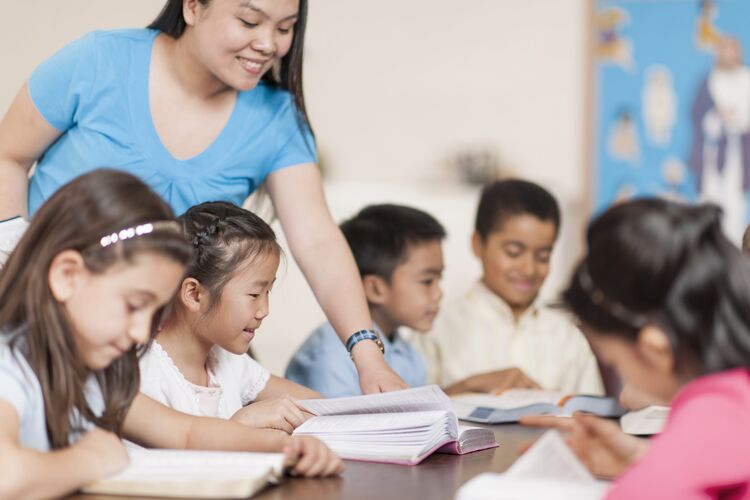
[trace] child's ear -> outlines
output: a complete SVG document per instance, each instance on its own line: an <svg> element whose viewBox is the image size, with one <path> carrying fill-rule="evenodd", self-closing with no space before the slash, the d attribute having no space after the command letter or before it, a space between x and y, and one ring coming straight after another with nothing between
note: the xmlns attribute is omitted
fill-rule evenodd
<svg viewBox="0 0 750 500"><path fill-rule="evenodd" d="M643 328L639 333L637 343L637 349L644 361L662 373L672 374L674 370L674 355L668 337L664 331L654 326L649 325Z"/></svg>
<svg viewBox="0 0 750 500"><path fill-rule="evenodd" d="M179 299L183 306L190 312L199 312L201 307L201 303L206 301L207 295L204 289L198 280L192 277L187 277L182 282L178 293Z"/></svg>
<svg viewBox="0 0 750 500"><path fill-rule="evenodd" d="M386 281L382 277L374 275L366 275L363 279L363 285L367 302L376 305L382 305L387 299L390 288Z"/></svg>
<svg viewBox="0 0 750 500"><path fill-rule="evenodd" d="M472 236L472 240L471 241L472 245L472 249L475 256L476 257L481 260L483 253L484 243L480 234L475 231Z"/></svg>
<svg viewBox="0 0 750 500"><path fill-rule="evenodd" d="M53 296L58 302L65 303L72 297L76 290L89 274L82 257L78 251L72 250L65 250L54 257L50 265L48 276L48 283Z"/></svg>

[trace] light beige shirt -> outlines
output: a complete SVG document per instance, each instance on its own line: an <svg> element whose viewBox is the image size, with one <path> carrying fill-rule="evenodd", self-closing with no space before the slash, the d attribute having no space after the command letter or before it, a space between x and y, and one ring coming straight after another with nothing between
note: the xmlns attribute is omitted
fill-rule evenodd
<svg viewBox="0 0 750 500"><path fill-rule="evenodd" d="M430 333L412 336L413 342L423 354L428 368L428 383L437 383L444 387L460 381L472 375L514 367L519 368L545 389L561 390L570 393L604 394L603 385L595 358L585 338L565 314L550 308L534 304L516 321L509 305L479 281L458 301L444 308L436 320Z"/></svg>

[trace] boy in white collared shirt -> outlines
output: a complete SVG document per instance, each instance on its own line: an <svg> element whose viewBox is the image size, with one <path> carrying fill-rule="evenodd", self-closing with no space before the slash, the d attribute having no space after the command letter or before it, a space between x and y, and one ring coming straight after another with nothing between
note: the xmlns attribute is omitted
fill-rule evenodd
<svg viewBox="0 0 750 500"><path fill-rule="evenodd" d="M559 231L560 215L557 203L551 194L536 184L519 180L497 181L485 187L480 200L472 242L474 253L482 262L483 276L461 299L444 307L428 335L415 335L415 340L422 351L428 364L428 380L444 387L448 393L473 392L497 392L510 388L537 388L561 390L572 393L603 394L603 386L596 359L583 335L563 313L545 306L537 300L538 293L549 271L549 260Z"/></svg>

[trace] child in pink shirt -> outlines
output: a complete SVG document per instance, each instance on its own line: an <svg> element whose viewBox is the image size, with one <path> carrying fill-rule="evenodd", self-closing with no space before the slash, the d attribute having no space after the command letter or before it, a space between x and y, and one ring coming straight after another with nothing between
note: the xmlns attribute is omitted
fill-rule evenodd
<svg viewBox="0 0 750 500"><path fill-rule="evenodd" d="M579 265L563 298L567 306L580 319L584 333L603 360L613 365L628 385L655 398L671 402L672 408L664 431L649 442L622 433L616 423L580 413L566 424L568 444L595 475L617 477L607 499L750 499L750 314L750 260L725 238L721 228L721 210L713 205L688 206L657 199L642 199L613 207L593 222L588 231L588 254Z"/></svg>

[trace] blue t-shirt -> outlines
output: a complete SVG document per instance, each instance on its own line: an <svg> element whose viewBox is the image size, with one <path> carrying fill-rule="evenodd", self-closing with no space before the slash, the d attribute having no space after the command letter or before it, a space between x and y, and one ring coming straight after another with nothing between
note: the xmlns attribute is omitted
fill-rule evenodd
<svg viewBox="0 0 750 500"><path fill-rule="evenodd" d="M197 203L209 201L227 201L241 205L269 174L283 167L316 162L314 141L308 128L300 129L294 100L288 92L261 82L254 89L239 93L232 114L219 136L197 156L184 160L175 159L161 142L154 126L150 111L148 86L153 42L160 31L144 29L93 32L69 44L38 67L30 77L28 84L32 101L45 120L63 134L40 158L29 186L29 215L33 214L44 201L63 185L78 176L98 168L106 167L119 169L139 176L168 202L178 215Z"/></svg>
<svg viewBox="0 0 750 500"><path fill-rule="evenodd" d="M336 334L330 323L325 323L316 329L306 340L293 357L286 370L285 377L288 379L317 391L326 397L342 397L362 394L356 369L344 345ZM426 385L426 367L421 354L410 344L396 333L391 341L380 332L385 351L384 357L387 364L411 387Z"/></svg>

